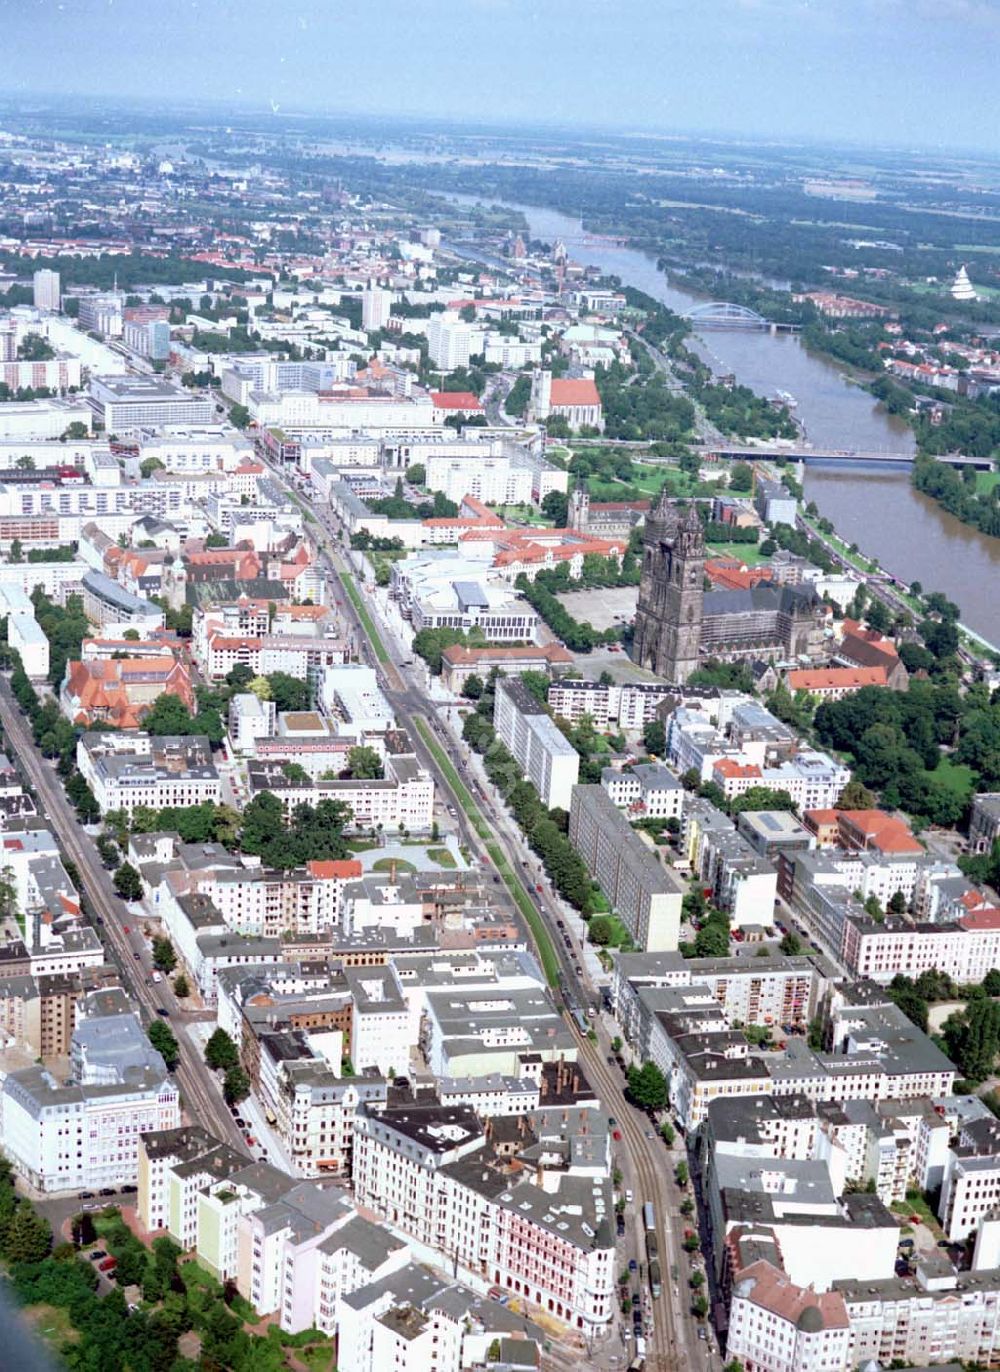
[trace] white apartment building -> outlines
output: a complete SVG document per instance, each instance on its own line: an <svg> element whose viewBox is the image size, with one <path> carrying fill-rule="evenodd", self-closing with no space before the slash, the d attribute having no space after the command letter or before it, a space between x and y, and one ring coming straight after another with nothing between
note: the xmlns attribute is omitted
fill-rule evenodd
<svg viewBox="0 0 1000 1372"><path fill-rule="evenodd" d="M518 464L508 455L490 455L487 448L478 452L459 456L433 455L425 459L425 484L429 490L442 493L457 503L470 496L488 505L527 504L532 503L533 473L529 466Z"/></svg>
<svg viewBox="0 0 1000 1372"><path fill-rule="evenodd" d="M251 795L267 789L281 800L288 816L300 802L315 805L322 799L338 800L351 808L354 829L381 828L388 833L400 828L417 832L429 831L433 821L434 780L412 757L391 755L386 758L384 780L333 780L301 783L287 779L279 762L251 762L248 767L248 779Z"/></svg>
<svg viewBox="0 0 1000 1372"><path fill-rule="evenodd" d="M820 1294L793 1284L784 1272L762 1259L738 1274L731 1301L726 1349L728 1358L738 1359L749 1372L825 1372L851 1367L851 1327L842 1295L828 1292Z"/></svg>
<svg viewBox="0 0 1000 1372"><path fill-rule="evenodd" d="M601 785L616 806L627 811L633 818L680 819L685 793L679 780L664 766L657 764L640 764L622 771L612 768L602 769Z"/></svg>
<svg viewBox="0 0 1000 1372"><path fill-rule="evenodd" d="M155 809L192 805L221 800L221 785L207 738L200 737L153 737L140 733L84 733L77 742L76 756L81 774L91 787L102 813L120 809L130 813L139 806Z"/></svg>
<svg viewBox="0 0 1000 1372"><path fill-rule="evenodd" d="M390 1223L449 1258L459 1272L473 1273L545 1310L559 1322L594 1334L607 1325L613 1316L614 1242L610 1226L611 1190L606 1177L549 1173L545 1190L522 1172L518 1178L506 1173L484 1147L485 1139L475 1113L469 1107L444 1107L436 1103L360 1114L356 1123L354 1173L356 1201L384 1216ZM452 1172L449 1165L483 1157L483 1173ZM603 1225L598 1212L608 1215Z"/></svg>
<svg viewBox="0 0 1000 1372"><path fill-rule="evenodd" d="M433 315L428 321L426 331L430 356L436 368L446 372L469 365L470 357L482 351L486 332L482 326L462 321L457 314L445 312Z"/></svg>
<svg viewBox="0 0 1000 1372"><path fill-rule="evenodd" d="M525 777L534 784L544 805L548 808L570 809L573 788L579 776L579 755L553 722L545 709L518 679L503 679L498 680L495 698L494 723L498 739L507 747L523 770Z"/></svg>
<svg viewBox="0 0 1000 1372"><path fill-rule="evenodd" d="M122 1013L82 1019L71 1039L71 1078L59 1083L45 1067L35 1066L7 1074L0 1092L0 1115L5 1151L17 1173L39 1191L50 1192L120 1186L138 1181L139 1135L150 1130L175 1128L180 1122L179 1094L158 1053L152 1048L133 1013Z"/></svg>
<svg viewBox="0 0 1000 1372"><path fill-rule="evenodd" d="M391 291L371 285L362 293L362 328L367 332L379 331L385 327L390 317L393 295Z"/></svg>
<svg viewBox="0 0 1000 1372"><path fill-rule="evenodd" d="M484 358L486 363L495 363L505 370L517 370L541 362L541 343L537 341L525 341L518 337L505 334L488 333L484 341Z"/></svg>

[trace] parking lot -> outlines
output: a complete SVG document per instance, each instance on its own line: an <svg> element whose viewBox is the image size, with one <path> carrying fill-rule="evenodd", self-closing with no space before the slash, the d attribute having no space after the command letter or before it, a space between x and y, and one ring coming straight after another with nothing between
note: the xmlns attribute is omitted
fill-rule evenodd
<svg viewBox="0 0 1000 1372"><path fill-rule="evenodd" d="M604 630L630 620L634 617L637 602L638 588L632 587L587 589L562 593L557 597L568 613L581 622L588 621L596 630Z"/></svg>

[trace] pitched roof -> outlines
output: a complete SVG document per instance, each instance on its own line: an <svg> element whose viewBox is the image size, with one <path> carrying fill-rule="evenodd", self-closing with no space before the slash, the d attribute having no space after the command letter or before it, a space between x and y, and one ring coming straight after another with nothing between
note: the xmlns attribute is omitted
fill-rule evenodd
<svg viewBox="0 0 1000 1372"><path fill-rule="evenodd" d="M600 394L593 379L575 379L553 378L551 382L550 402L553 407L566 406L601 406Z"/></svg>
<svg viewBox="0 0 1000 1372"><path fill-rule="evenodd" d="M440 391L431 393L431 398L435 408L457 411L469 411L482 412L483 407L478 397L473 392L455 392Z"/></svg>
<svg viewBox="0 0 1000 1372"><path fill-rule="evenodd" d="M790 690L814 691L835 689L852 690L867 686L886 686L888 679L885 665L832 668L791 670L787 676L787 684Z"/></svg>

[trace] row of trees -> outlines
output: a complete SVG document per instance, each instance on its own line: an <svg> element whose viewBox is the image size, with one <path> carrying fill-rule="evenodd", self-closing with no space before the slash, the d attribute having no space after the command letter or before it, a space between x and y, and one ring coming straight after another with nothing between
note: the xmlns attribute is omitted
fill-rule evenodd
<svg viewBox="0 0 1000 1372"><path fill-rule="evenodd" d="M593 885L582 859L570 843L567 835L568 817L564 811L546 809L533 785L524 779L516 760L497 738L492 723L494 677L479 701L477 709L466 718L463 728L463 738L473 750L482 756L487 776L511 811L534 851L540 859L552 884L562 897L587 917L592 913L594 902Z"/></svg>
<svg viewBox="0 0 1000 1372"><path fill-rule="evenodd" d="M77 732L61 713L55 701L51 698L42 705L31 682L24 671L19 657L15 652L13 670L10 681L12 693L28 720L36 744L46 757L57 758L57 769L64 782L67 796L76 809L81 822L87 824L96 822L100 817L100 809L91 789L76 767L75 752Z"/></svg>
<svg viewBox="0 0 1000 1372"><path fill-rule="evenodd" d="M588 621L578 622L560 602L553 588L565 589L568 572L561 578L556 573L546 570L538 573L532 582L522 573L517 576L515 586L558 638L573 652L590 652L597 645L618 641L622 635L616 627L598 632Z"/></svg>

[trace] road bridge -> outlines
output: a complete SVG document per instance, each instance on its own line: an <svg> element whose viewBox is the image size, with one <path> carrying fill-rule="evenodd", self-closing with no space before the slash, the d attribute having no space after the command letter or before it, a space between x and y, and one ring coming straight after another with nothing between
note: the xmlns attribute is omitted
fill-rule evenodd
<svg viewBox="0 0 1000 1372"><path fill-rule="evenodd" d="M780 332L797 332L801 326L797 324L774 321L768 319L749 307L726 301L709 301L694 307L682 316L696 329L709 329Z"/></svg>

